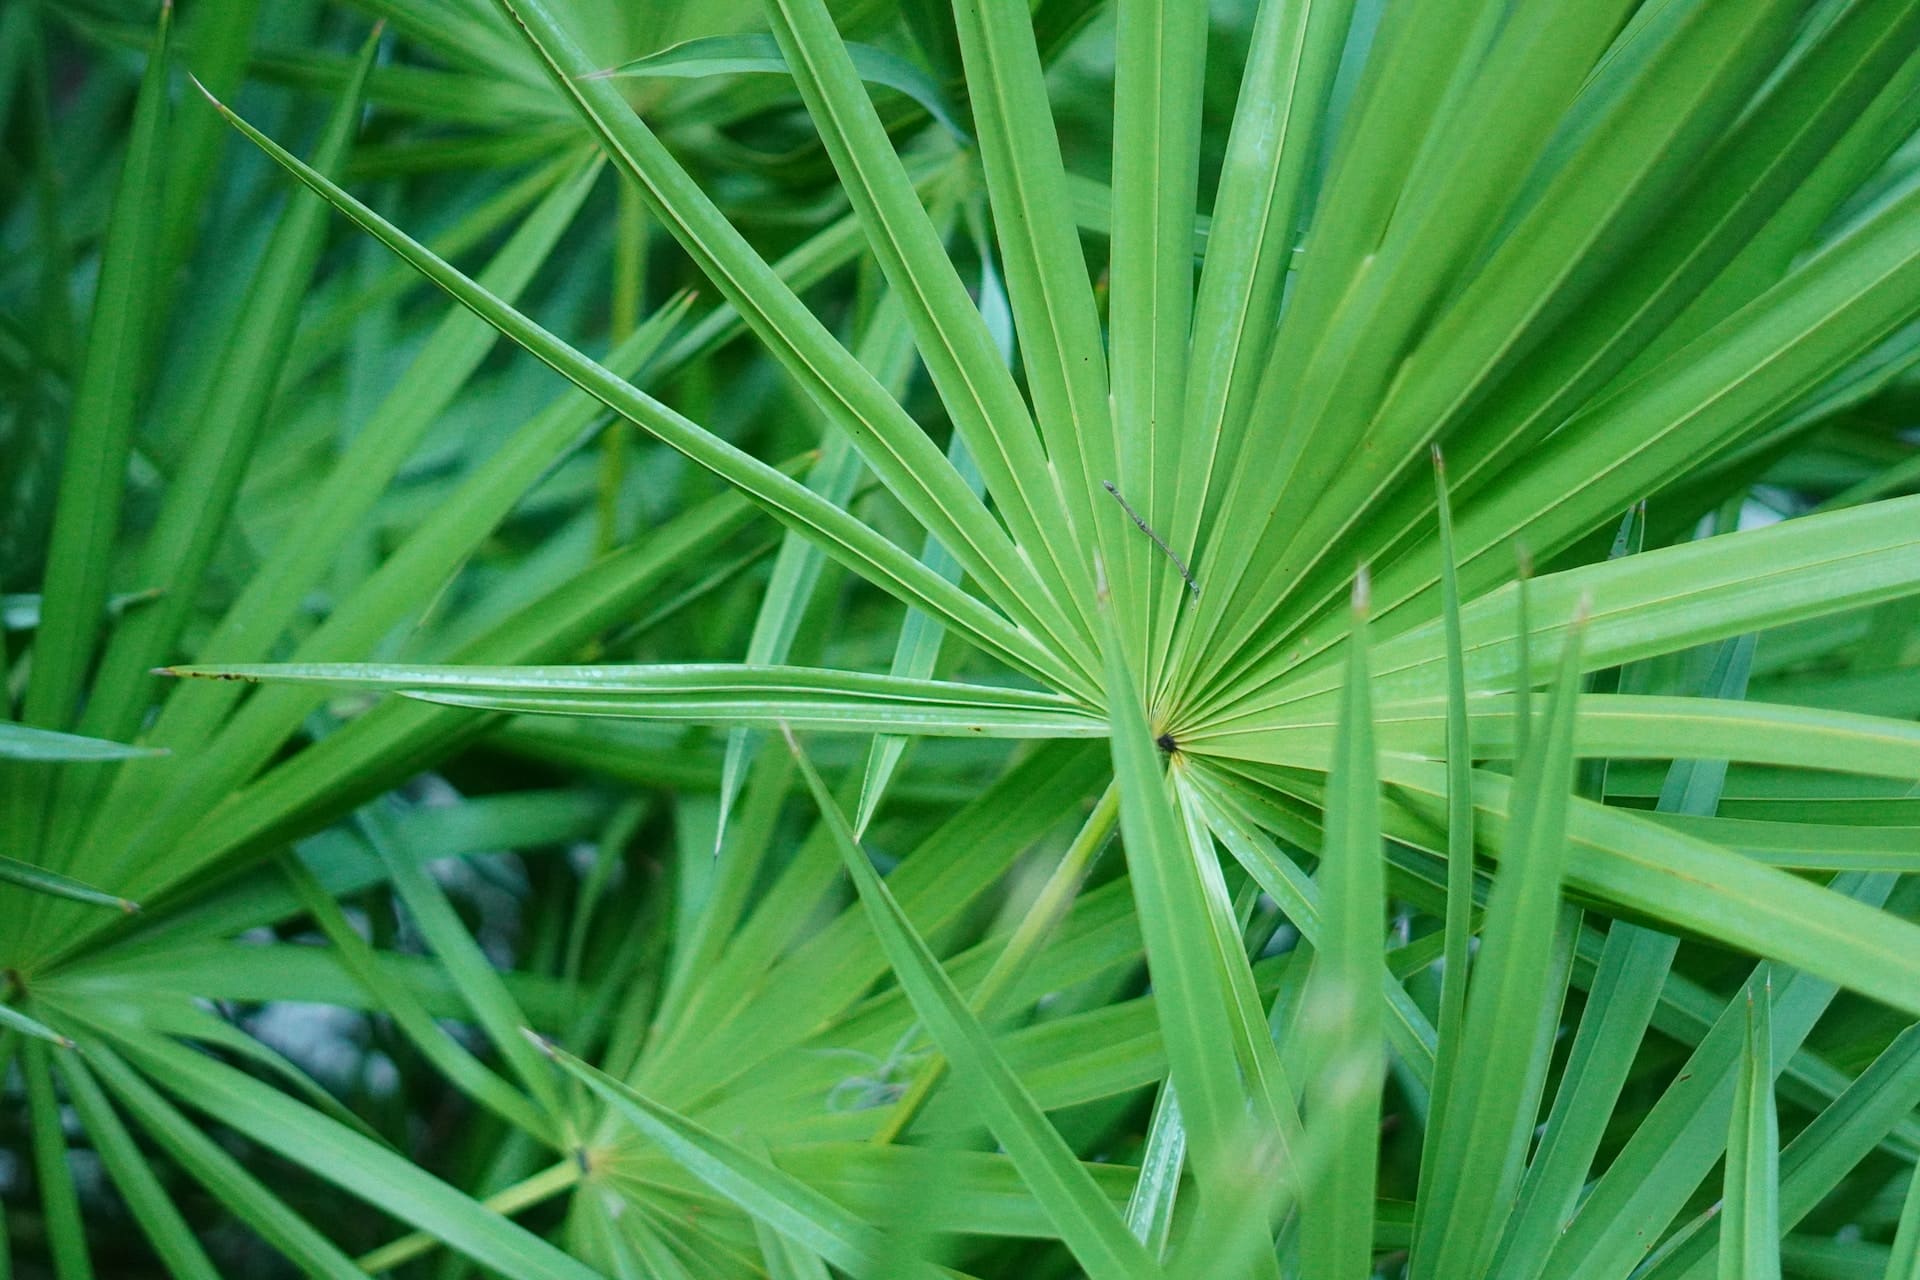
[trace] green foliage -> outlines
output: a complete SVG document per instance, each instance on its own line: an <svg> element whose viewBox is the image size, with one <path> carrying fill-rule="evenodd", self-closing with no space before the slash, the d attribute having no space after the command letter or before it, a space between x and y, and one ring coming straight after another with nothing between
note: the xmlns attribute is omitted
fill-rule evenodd
<svg viewBox="0 0 1920 1280"><path fill-rule="evenodd" d="M18 1L0 21L0 1276L1059 1277L1580 1280L1920 1275L1920 0L1109 0L781 0L605 5L546 0Z"/></svg>

